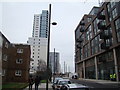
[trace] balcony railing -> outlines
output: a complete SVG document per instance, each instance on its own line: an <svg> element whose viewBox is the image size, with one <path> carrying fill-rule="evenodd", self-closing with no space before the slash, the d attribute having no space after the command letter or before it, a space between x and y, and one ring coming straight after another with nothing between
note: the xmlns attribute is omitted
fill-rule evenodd
<svg viewBox="0 0 120 90"><path fill-rule="evenodd" d="M104 56L99 56L98 61L101 62L106 62L106 60Z"/></svg>
<svg viewBox="0 0 120 90"><path fill-rule="evenodd" d="M106 32L104 31L100 33L100 39L110 39L112 37L112 33L109 31Z"/></svg>
<svg viewBox="0 0 120 90"><path fill-rule="evenodd" d="M109 47L113 44L111 42L105 43L107 42L103 42L101 45L101 49L109 49Z"/></svg>
<svg viewBox="0 0 120 90"><path fill-rule="evenodd" d="M84 32L85 31L85 27L83 26L80 27L80 32Z"/></svg>
<svg viewBox="0 0 120 90"><path fill-rule="evenodd" d="M96 17L100 20L105 20L105 15L102 15L100 14Z"/></svg>
<svg viewBox="0 0 120 90"><path fill-rule="evenodd" d="M82 21L81 20L80 25L85 25L85 23L86 22Z"/></svg>
<svg viewBox="0 0 120 90"><path fill-rule="evenodd" d="M81 43L83 40L83 38L80 38L76 40L76 42Z"/></svg>
<svg viewBox="0 0 120 90"><path fill-rule="evenodd" d="M104 23L100 21L98 24L98 29L105 30L107 29L105 24Z"/></svg>
<svg viewBox="0 0 120 90"><path fill-rule="evenodd" d="M82 48L81 44L79 43L77 43L76 47L78 48Z"/></svg>

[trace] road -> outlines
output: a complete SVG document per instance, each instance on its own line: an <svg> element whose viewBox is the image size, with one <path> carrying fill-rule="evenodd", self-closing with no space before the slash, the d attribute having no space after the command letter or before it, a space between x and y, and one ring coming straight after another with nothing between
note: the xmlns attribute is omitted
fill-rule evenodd
<svg viewBox="0 0 120 90"><path fill-rule="evenodd" d="M103 81L103 82L92 81L86 80L81 80L71 79L72 82L82 84L90 87L90 90L120 90L120 82L119 84L117 83L107 82L107 83Z"/></svg>

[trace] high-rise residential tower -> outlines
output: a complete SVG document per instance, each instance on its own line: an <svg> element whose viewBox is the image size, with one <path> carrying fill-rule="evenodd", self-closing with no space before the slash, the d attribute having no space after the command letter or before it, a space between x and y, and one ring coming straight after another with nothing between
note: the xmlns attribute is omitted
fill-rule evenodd
<svg viewBox="0 0 120 90"><path fill-rule="evenodd" d="M42 14L36 14L34 15L33 30L32 37L29 38L28 43L31 47L31 56L32 60L30 64L30 73L35 73L37 71L41 70L39 66L43 66L39 64L46 63L47 61L47 49L48 37L47 39L48 33L48 11L46 10L42 10Z"/></svg>

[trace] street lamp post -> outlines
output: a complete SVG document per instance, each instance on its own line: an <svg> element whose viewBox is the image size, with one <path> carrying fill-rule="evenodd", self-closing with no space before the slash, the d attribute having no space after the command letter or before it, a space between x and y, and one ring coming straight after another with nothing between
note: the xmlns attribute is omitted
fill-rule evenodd
<svg viewBox="0 0 120 90"><path fill-rule="evenodd" d="M49 56L50 44L50 30L51 18L51 4L49 4L49 17L48 15L49 19L48 23L49 21L48 26L48 41L47 54L47 73L46 86L46 90L48 90L48 86L49 74ZM52 25L57 25L57 23L55 22L53 22Z"/></svg>

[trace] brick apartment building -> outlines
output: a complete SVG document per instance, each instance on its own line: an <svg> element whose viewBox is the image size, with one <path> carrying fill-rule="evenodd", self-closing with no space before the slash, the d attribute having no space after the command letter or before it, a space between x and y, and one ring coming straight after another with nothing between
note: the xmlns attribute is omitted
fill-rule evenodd
<svg viewBox="0 0 120 90"><path fill-rule="evenodd" d="M84 15L77 27L75 31L75 69L79 76L79 78L89 79L110 80L110 74L116 74L116 81L120 81L120 1L118 2L114 2L110 1L112 2L104 2L100 7L93 7L89 14Z"/></svg>
<svg viewBox="0 0 120 90"><path fill-rule="evenodd" d="M29 73L30 57L30 46L26 44L14 44L10 43L6 37L0 32L2 37L1 41L2 43L2 61L1 59L2 63L2 83L9 82L26 82L28 81Z"/></svg>

